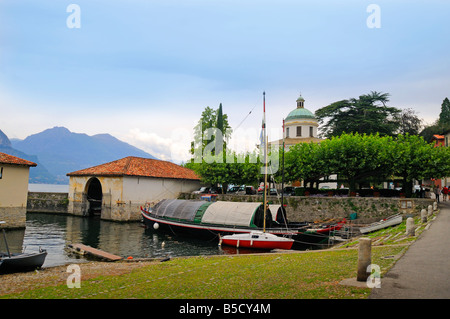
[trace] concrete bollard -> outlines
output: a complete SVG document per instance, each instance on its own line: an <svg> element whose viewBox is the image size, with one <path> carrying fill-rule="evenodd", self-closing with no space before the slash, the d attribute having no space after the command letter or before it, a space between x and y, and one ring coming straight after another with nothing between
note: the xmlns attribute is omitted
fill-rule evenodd
<svg viewBox="0 0 450 319"><path fill-rule="evenodd" d="M421 212L421 219L422 223L426 223L427 221L427 213L425 209L422 209Z"/></svg>
<svg viewBox="0 0 450 319"><path fill-rule="evenodd" d="M414 236L415 234L415 230L414 219L412 217L408 217L406 221L406 235L409 236Z"/></svg>
<svg viewBox="0 0 450 319"><path fill-rule="evenodd" d="M429 205L428 208L428 216L431 216L432 214L432 205Z"/></svg>
<svg viewBox="0 0 450 319"><path fill-rule="evenodd" d="M359 242L358 261L357 277L357 281L367 281L367 279L370 275L371 274L367 272L367 268L371 263L371 244L372 240L369 238L360 238Z"/></svg>
<svg viewBox="0 0 450 319"><path fill-rule="evenodd" d="M433 211L436 211L437 209L437 202L433 202Z"/></svg>

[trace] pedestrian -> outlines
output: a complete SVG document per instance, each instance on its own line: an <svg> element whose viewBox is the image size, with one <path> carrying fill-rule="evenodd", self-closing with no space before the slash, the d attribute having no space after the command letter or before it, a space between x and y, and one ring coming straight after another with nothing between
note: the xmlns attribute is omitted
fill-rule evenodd
<svg viewBox="0 0 450 319"><path fill-rule="evenodd" d="M443 201L447 201L448 194L449 192L449 188L446 186L444 186L442 190L443 197Z"/></svg>
<svg viewBox="0 0 450 319"><path fill-rule="evenodd" d="M437 203L441 202L439 200L440 193L441 193L439 185L436 185L434 191L436 198Z"/></svg>

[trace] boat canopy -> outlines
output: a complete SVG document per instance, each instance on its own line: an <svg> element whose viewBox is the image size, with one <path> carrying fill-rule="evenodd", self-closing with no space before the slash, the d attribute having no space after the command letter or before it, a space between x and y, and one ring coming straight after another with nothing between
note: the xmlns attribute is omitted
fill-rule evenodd
<svg viewBox="0 0 450 319"><path fill-rule="evenodd" d="M283 214L283 210L280 204L270 204L269 207L270 213L271 211L273 221L275 221L281 224L286 224L286 210L284 207L284 212Z"/></svg>
<svg viewBox="0 0 450 319"><path fill-rule="evenodd" d="M159 202L153 207L153 213L159 217L171 218L176 219L190 221L194 221L198 210L204 211L200 208L203 206L207 206L212 203L198 200L185 200L171 199L167 199Z"/></svg>
<svg viewBox="0 0 450 319"><path fill-rule="evenodd" d="M236 226L255 227L262 227L263 225L264 215L262 203L246 202L236 202L218 201L212 203L206 210L203 215L201 222L203 223ZM272 217L269 210L266 213L266 226L270 228Z"/></svg>

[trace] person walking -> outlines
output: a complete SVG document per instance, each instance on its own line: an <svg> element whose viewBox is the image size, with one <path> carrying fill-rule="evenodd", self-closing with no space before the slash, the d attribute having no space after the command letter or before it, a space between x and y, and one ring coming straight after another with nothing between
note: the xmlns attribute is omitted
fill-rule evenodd
<svg viewBox="0 0 450 319"><path fill-rule="evenodd" d="M440 193L441 193L439 185L436 185L434 191L436 198L437 203L441 202L439 200Z"/></svg>
<svg viewBox="0 0 450 319"><path fill-rule="evenodd" d="M448 194L449 192L449 188L446 186L444 186L442 190L443 198L444 203L446 201L447 201Z"/></svg>

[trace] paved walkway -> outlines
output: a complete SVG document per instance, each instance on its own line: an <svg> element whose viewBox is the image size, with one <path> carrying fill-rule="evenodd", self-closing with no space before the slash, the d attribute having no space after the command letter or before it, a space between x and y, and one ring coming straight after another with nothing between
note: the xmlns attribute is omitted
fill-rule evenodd
<svg viewBox="0 0 450 319"><path fill-rule="evenodd" d="M440 211L435 220L431 223L430 228L422 233L419 238L411 245L407 251L387 273L381 279L381 288L373 288L370 298L375 299L407 299L411 298L420 299L445 299L450 298L450 201L438 203Z"/></svg>

